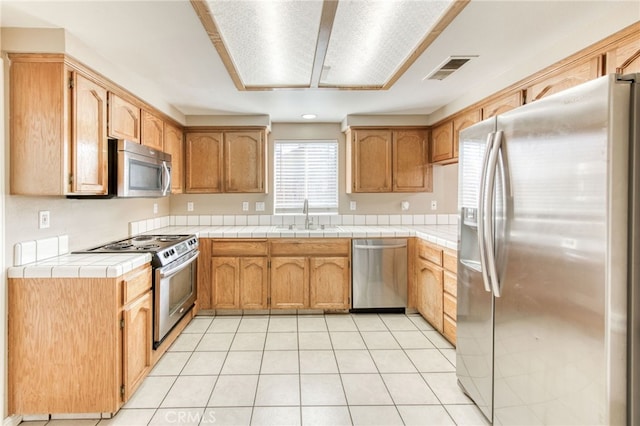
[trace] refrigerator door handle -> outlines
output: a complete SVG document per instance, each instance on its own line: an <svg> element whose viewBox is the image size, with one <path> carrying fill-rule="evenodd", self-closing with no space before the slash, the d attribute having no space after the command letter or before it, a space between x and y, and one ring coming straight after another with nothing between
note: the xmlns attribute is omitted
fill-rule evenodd
<svg viewBox="0 0 640 426"><path fill-rule="evenodd" d="M491 132L487 136L486 148L484 156L479 191L478 216L477 220L478 228L478 237L480 261L480 265L485 291L491 292L491 287L487 270L487 258L486 252L487 248L486 237L487 233L485 227L485 223L484 218L485 214L484 210L485 206L487 173L489 160L495 135L495 132Z"/></svg>
<svg viewBox="0 0 640 426"><path fill-rule="evenodd" d="M485 249L487 266L490 283L495 297L500 297L500 288L497 270L495 250L494 217L494 204L495 184L497 168L503 133L502 131L498 131L495 135L489 156L489 162L487 166L486 187L486 193L484 198L483 215L483 226L486 237L484 239L486 245Z"/></svg>

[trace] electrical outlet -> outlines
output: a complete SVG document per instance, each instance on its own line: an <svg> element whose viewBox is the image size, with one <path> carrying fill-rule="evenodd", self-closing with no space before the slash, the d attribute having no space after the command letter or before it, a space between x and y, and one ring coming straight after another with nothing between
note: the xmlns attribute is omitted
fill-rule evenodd
<svg viewBox="0 0 640 426"><path fill-rule="evenodd" d="M436 200L432 200L431 203L431 210L437 210L437 202Z"/></svg>
<svg viewBox="0 0 640 426"><path fill-rule="evenodd" d="M350 201L350 209L351 211L355 211L357 207L356 202L357 201Z"/></svg>
<svg viewBox="0 0 640 426"><path fill-rule="evenodd" d="M256 202L255 205L255 210L258 211L264 211L265 209L265 203L263 202Z"/></svg>
<svg viewBox="0 0 640 426"><path fill-rule="evenodd" d="M153 213L156 214L158 213L158 205L159 204L155 203L153 205Z"/></svg>
<svg viewBox="0 0 640 426"><path fill-rule="evenodd" d="M243 202L242 203L242 211L249 211L249 202L245 201Z"/></svg>
<svg viewBox="0 0 640 426"><path fill-rule="evenodd" d="M409 202L407 201L402 201L401 203L401 207L402 211L408 211L409 209Z"/></svg>
<svg viewBox="0 0 640 426"><path fill-rule="evenodd" d="M50 226L50 212L48 211L39 211L39 229L49 228Z"/></svg>
<svg viewBox="0 0 640 426"><path fill-rule="evenodd" d="M187 211L194 211L194 203L192 202L187 202Z"/></svg>

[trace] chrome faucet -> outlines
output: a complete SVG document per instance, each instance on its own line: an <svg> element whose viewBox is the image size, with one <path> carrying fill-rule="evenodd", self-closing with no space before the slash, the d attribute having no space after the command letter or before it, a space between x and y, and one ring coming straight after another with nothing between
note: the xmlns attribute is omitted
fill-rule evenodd
<svg viewBox="0 0 640 426"><path fill-rule="evenodd" d="M303 206L303 213L305 216L305 230L308 230L309 228L309 215L308 217L309 212L308 199L305 198Z"/></svg>

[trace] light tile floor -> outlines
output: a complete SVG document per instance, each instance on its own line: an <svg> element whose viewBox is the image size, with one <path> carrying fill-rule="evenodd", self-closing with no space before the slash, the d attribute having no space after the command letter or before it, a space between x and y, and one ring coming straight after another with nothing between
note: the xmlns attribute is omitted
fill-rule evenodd
<svg viewBox="0 0 640 426"><path fill-rule="evenodd" d="M196 317L161 359L130 400L112 420L52 420L48 422L24 422L28 426L52 426L229 425L487 425L479 411L457 386L455 372L455 349L419 315L379 314L336 314L304 316L236 316Z"/></svg>

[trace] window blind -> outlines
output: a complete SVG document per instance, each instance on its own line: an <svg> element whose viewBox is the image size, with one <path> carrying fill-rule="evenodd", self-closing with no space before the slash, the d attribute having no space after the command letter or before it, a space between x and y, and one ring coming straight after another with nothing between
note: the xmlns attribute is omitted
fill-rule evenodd
<svg viewBox="0 0 640 426"><path fill-rule="evenodd" d="M305 198L309 200L309 212L320 213L330 213L338 211L338 142L334 140L281 141L275 141L274 177L275 207L275 214L302 213Z"/></svg>

